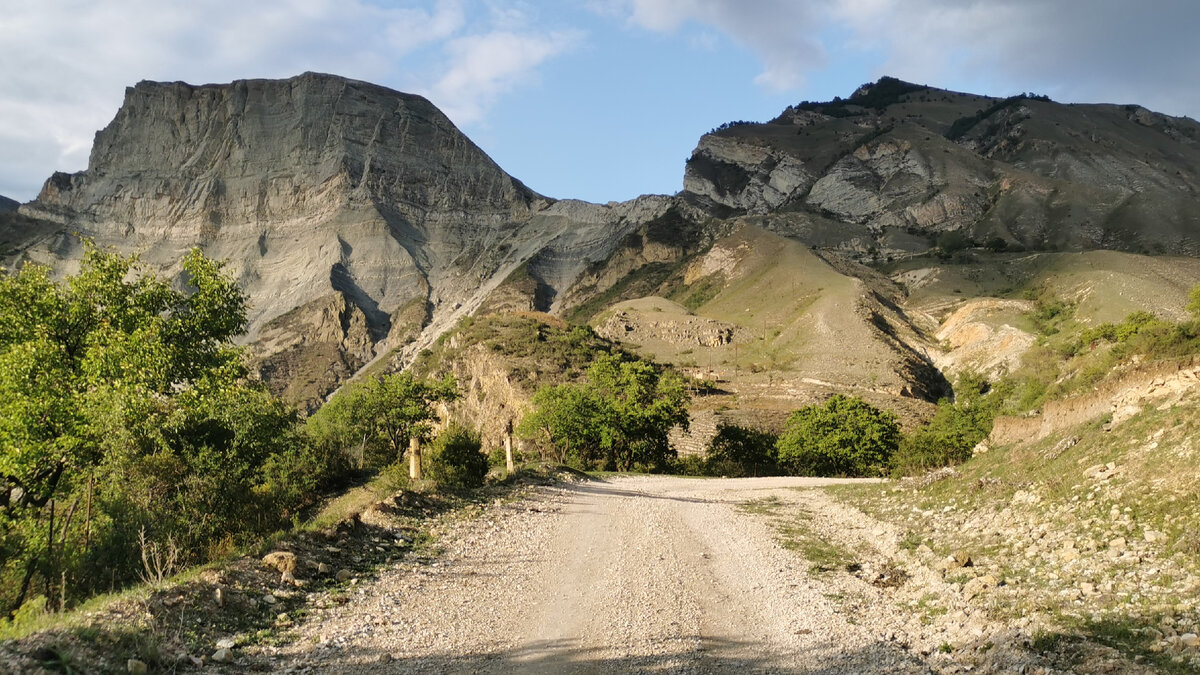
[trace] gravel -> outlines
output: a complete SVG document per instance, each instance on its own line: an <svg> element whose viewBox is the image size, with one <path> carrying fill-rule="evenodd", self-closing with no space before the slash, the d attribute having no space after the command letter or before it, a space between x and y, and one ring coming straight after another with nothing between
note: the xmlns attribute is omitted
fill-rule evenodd
<svg viewBox="0 0 1200 675"><path fill-rule="evenodd" d="M475 518L451 520L441 527L443 553L430 563L406 562L384 572L377 580L350 587L348 594L314 599L318 609L296 628L296 640L281 647L260 647L251 657L274 670L297 672L706 672L905 673L952 672L968 669L962 653L944 654L934 646L943 636L903 613L888 592L846 571L816 574L799 552L780 546L777 523L800 512L848 542L857 542L865 559L878 553L871 540L892 540L895 535L857 511L837 504L818 491L796 489L832 482L799 478L705 480L639 476L535 488L515 503L492 503ZM1004 628L966 621L961 628L980 640ZM738 506L768 497L781 509L768 515ZM1038 673L1029 661L1009 665Z"/></svg>

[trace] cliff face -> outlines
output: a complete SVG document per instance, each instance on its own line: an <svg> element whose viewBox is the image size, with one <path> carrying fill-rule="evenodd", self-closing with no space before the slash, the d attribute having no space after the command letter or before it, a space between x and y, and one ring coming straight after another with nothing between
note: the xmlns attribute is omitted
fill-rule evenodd
<svg viewBox="0 0 1200 675"><path fill-rule="evenodd" d="M411 343L410 353L476 305L513 269L544 250L537 267L550 289L569 283L591 256L605 256L627 222L659 208L652 203L616 208L590 205L585 209L544 199L505 173L427 100L358 81L311 73L287 80L252 80L223 85L143 82L129 89L116 118L97 136L86 172L54 175L22 214L61 225L23 252L24 257L54 263L76 258L79 243L66 233L76 231L123 250L139 250L146 261L171 273L182 252L193 245L225 261L252 298L250 336L265 377L296 400L313 402L374 357Z"/></svg>
<svg viewBox="0 0 1200 675"><path fill-rule="evenodd" d="M940 90L886 78L843 101L798 104L767 124L730 124L703 137L686 166L684 198L722 216L787 212L815 224L831 221L871 230L873 242L844 242L845 248L901 254L924 249L939 232L959 229L981 243L995 237L1026 248L1105 249L1200 256L1200 123L1156 114L1136 106L1058 104L1042 97L989 98Z"/></svg>

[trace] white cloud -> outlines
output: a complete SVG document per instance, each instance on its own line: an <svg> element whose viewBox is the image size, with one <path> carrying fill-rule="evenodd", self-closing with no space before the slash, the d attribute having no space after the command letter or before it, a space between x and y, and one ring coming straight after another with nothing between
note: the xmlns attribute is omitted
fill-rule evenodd
<svg viewBox="0 0 1200 675"><path fill-rule="evenodd" d="M821 15L820 3L788 0L648 0L611 0L591 6L601 14L625 16L630 24L656 32L674 32L690 21L719 29L740 45L757 53L762 60L764 69L756 78L756 82L774 90L788 90L802 85L806 71L825 64L825 50L816 38L816 28Z"/></svg>
<svg viewBox="0 0 1200 675"><path fill-rule="evenodd" d="M24 200L31 198L51 171L84 169L94 133L111 120L122 100L124 89L140 80L182 80L198 84L256 77L289 77L311 69L410 89L429 91L472 119L482 116L494 101L523 80L527 72L568 47L573 34L536 29L529 11L511 4L506 11L493 0L426 0L399 7L378 4L373 0L190 0L186 2L155 0L43 0L25 3L6 3L0 18L0 120L0 193Z"/></svg>
<svg viewBox="0 0 1200 675"><path fill-rule="evenodd" d="M719 30L759 57L764 67L755 82L773 90L800 88L811 71L836 66L829 55L840 50L881 54L875 75L888 74L935 85L960 84L989 88L989 94L1033 90L1070 100L1136 102L1174 114L1200 114L1200 88L1195 87L1194 27L1200 24L1200 4L1192 0L1089 0L1085 3L1038 0L642 0L590 0L589 7L602 16L615 17L647 30L670 34L693 22Z"/></svg>
<svg viewBox="0 0 1200 675"><path fill-rule="evenodd" d="M575 32L556 32L548 34L519 34L507 32L495 32L486 34L458 38L447 43L445 50L451 63L449 69L429 90L429 96L453 119L462 125L480 121L487 110L501 94L506 93L529 77L532 70L548 59L568 49L580 39L580 34Z"/></svg>

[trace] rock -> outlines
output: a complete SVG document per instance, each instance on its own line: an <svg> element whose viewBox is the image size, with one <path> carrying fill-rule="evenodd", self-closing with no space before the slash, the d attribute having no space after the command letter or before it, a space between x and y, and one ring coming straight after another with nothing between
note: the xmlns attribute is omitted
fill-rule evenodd
<svg viewBox="0 0 1200 675"><path fill-rule="evenodd" d="M233 653L231 649L225 648L215 650L211 657L211 661L218 663L229 663L233 661Z"/></svg>
<svg viewBox="0 0 1200 675"><path fill-rule="evenodd" d="M262 561L267 565L275 569L281 573L294 574L297 564L297 558L295 554L287 551L276 551L270 553L263 557Z"/></svg>
<svg viewBox="0 0 1200 675"><path fill-rule="evenodd" d="M282 583L295 585L297 581L295 577L292 572L288 571L284 571L281 575L281 581Z"/></svg>
<svg viewBox="0 0 1200 675"><path fill-rule="evenodd" d="M235 639L228 637L220 639L216 643L216 648L221 649L232 649L235 645Z"/></svg>
<svg viewBox="0 0 1200 675"><path fill-rule="evenodd" d="M323 575L328 574L332 571L330 566L324 562L318 563L317 570L318 574L322 574Z"/></svg>
<svg viewBox="0 0 1200 675"><path fill-rule="evenodd" d="M998 583L996 578L989 574L977 577L966 582L963 586L962 592L965 600L970 600L978 596L984 591L995 587Z"/></svg>
<svg viewBox="0 0 1200 675"><path fill-rule="evenodd" d="M345 569L340 569L335 576L336 581L340 583L348 580L352 578L353 574L349 570Z"/></svg>
<svg viewBox="0 0 1200 675"><path fill-rule="evenodd" d="M148 672L148 667L146 663L136 658L131 658L127 660L126 667L126 671L131 674L142 675Z"/></svg>
<svg viewBox="0 0 1200 675"><path fill-rule="evenodd" d="M970 553L964 549L960 549L954 552L952 557L956 567L969 567L973 565L973 562Z"/></svg>
<svg viewBox="0 0 1200 675"><path fill-rule="evenodd" d="M225 601L223 589L220 587L214 588L213 598L218 607L223 607Z"/></svg>
<svg viewBox="0 0 1200 675"><path fill-rule="evenodd" d="M277 603L277 598L271 594L267 594L262 597L262 602L268 605L273 605Z"/></svg>
<svg viewBox="0 0 1200 675"><path fill-rule="evenodd" d="M1191 632L1185 633L1179 636L1180 642L1183 646L1190 648L1195 647L1200 643L1200 638L1196 633Z"/></svg>
<svg viewBox="0 0 1200 675"><path fill-rule="evenodd" d="M1127 540L1123 537L1117 537L1110 540L1108 544L1109 549L1114 551L1121 552L1125 551L1127 547Z"/></svg>

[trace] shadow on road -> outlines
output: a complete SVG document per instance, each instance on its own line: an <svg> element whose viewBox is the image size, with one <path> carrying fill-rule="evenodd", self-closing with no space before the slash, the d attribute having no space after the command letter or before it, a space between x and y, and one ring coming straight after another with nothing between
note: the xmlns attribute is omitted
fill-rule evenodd
<svg viewBox="0 0 1200 675"><path fill-rule="evenodd" d="M921 658L892 643L876 643L861 649L844 651L831 656L813 656L818 665L805 668L781 666L762 645L746 642L703 638L700 648L688 651L650 655L607 657L604 650L579 646L572 641L547 641L533 643L516 649L484 654L446 654L414 658L396 657L387 652L356 647L344 650L318 648L305 663L294 664L302 672L341 673L725 673L783 672L810 675L829 675L851 673L926 673L929 667ZM685 642L697 640L695 636L679 638Z"/></svg>

